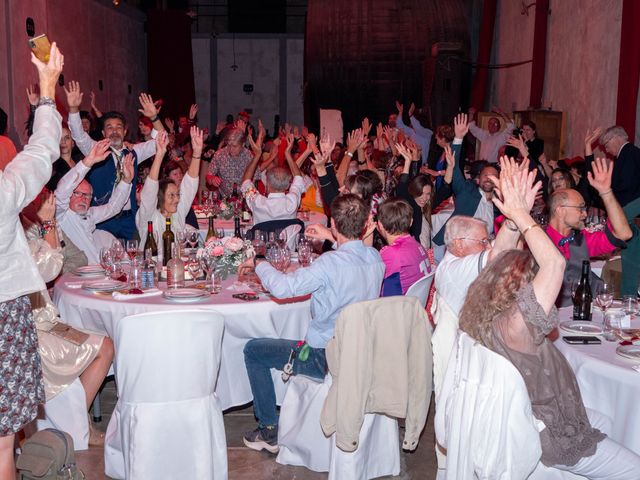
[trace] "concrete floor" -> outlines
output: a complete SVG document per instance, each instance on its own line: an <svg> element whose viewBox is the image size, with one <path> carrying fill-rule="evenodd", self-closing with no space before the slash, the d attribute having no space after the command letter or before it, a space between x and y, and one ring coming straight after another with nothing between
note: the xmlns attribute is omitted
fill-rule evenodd
<svg viewBox="0 0 640 480"><path fill-rule="evenodd" d="M228 412L224 416L228 453L229 480L242 480L281 479L318 480L327 478L327 474L316 473L301 467L284 466L275 462L275 456L265 452L256 452L245 447L242 442L242 434L256 427L252 409L249 407ZM430 480L435 479L437 467L434 451L434 435L433 422L434 408L432 399L428 420L417 450L413 453L401 453L401 475L392 478ZM84 473L86 480L109 479L104 474L103 448L93 447L86 451L76 452L77 464ZM103 416L101 422L97 424L100 429L105 430L114 407L116 399L114 382L108 382L101 396ZM399 435L405 434L402 427Z"/></svg>

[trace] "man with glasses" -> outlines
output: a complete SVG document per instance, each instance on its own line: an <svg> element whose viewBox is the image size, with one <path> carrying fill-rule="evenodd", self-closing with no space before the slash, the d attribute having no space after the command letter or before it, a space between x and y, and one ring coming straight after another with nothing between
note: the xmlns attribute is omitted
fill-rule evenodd
<svg viewBox="0 0 640 480"><path fill-rule="evenodd" d="M580 279L583 261L613 252L617 248L626 248L626 243L633 235L621 206L611 188L614 165L605 159L599 158L592 163L593 172L588 172L588 182L599 193L609 220L602 231L590 231L586 229L587 207L581 194L574 189L560 189L553 192L548 201L550 219L546 232L567 260L563 285L557 302L558 306L567 306L572 304L571 295L571 285ZM591 280L592 289L602 281L592 273Z"/></svg>
<svg viewBox="0 0 640 480"><path fill-rule="evenodd" d="M105 139L94 144L89 154L65 175L59 182L55 192L56 200L56 219L64 235L85 254L90 264L99 264L99 250L103 246L95 235L96 225L109 219L120 212L130 196L134 171L134 163L133 154L128 154L123 160L122 177L106 205L90 207L93 194L93 189L90 183L84 179L87 174L95 164L105 160L110 153L110 139Z"/></svg>
<svg viewBox="0 0 640 480"><path fill-rule="evenodd" d="M611 126L599 137L599 142L609 155L615 157L611 185L614 194L623 207L632 201L640 197L640 149L632 143L628 141L628 136L626 132L622 127L616 126Z"/></svg>

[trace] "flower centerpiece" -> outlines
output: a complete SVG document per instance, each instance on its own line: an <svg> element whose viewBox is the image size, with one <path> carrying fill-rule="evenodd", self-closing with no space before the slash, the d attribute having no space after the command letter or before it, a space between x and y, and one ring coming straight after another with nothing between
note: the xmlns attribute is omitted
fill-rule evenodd
<svg viewBox="0 0 640 480"><path fill-rule="evenodd" d="M224 237L222 238L211 238L205 242L204 247L198 250L197 254L198 258L205 256L215 259L215 269L221 272L224 279L231 273L235 273L240 265L245 259L253 256L254 252L253 247L250 241L245 241L236 237Z"/></svg>
<svg viewBox="0 0 640 480"><path fill-rule="evenodd" d="M239 199L235 199L227 198L219 201L217 211L219 216L227 220L239 215L241 211L242 205L242 201Z"/></svg>

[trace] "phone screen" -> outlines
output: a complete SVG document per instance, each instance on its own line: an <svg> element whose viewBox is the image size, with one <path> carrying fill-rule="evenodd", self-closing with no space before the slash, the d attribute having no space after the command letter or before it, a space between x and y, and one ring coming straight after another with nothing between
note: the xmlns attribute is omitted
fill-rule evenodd
<svg viewBox="0 0 640 480"><path fill-rule="evenodd" d="M43 62L48 62L51 48L51 45L48 38L46 34L43 34L28 40L29 46L32 51L37 58Z"/></svg>

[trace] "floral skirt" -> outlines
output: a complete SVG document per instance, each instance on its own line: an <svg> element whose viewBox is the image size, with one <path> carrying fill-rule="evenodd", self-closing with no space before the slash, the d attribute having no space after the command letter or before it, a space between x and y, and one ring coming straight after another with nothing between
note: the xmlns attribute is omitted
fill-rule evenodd
<svg viewBox="0 0 640 480"><path fill-rule="evenodd" d="M36 327L33 320L30 302L26 295L13 300L0 303L0 436L6 436L11 435L19 431L36 417L39 405L44 403L45 399L44 385L38 348Z"/></svg>

